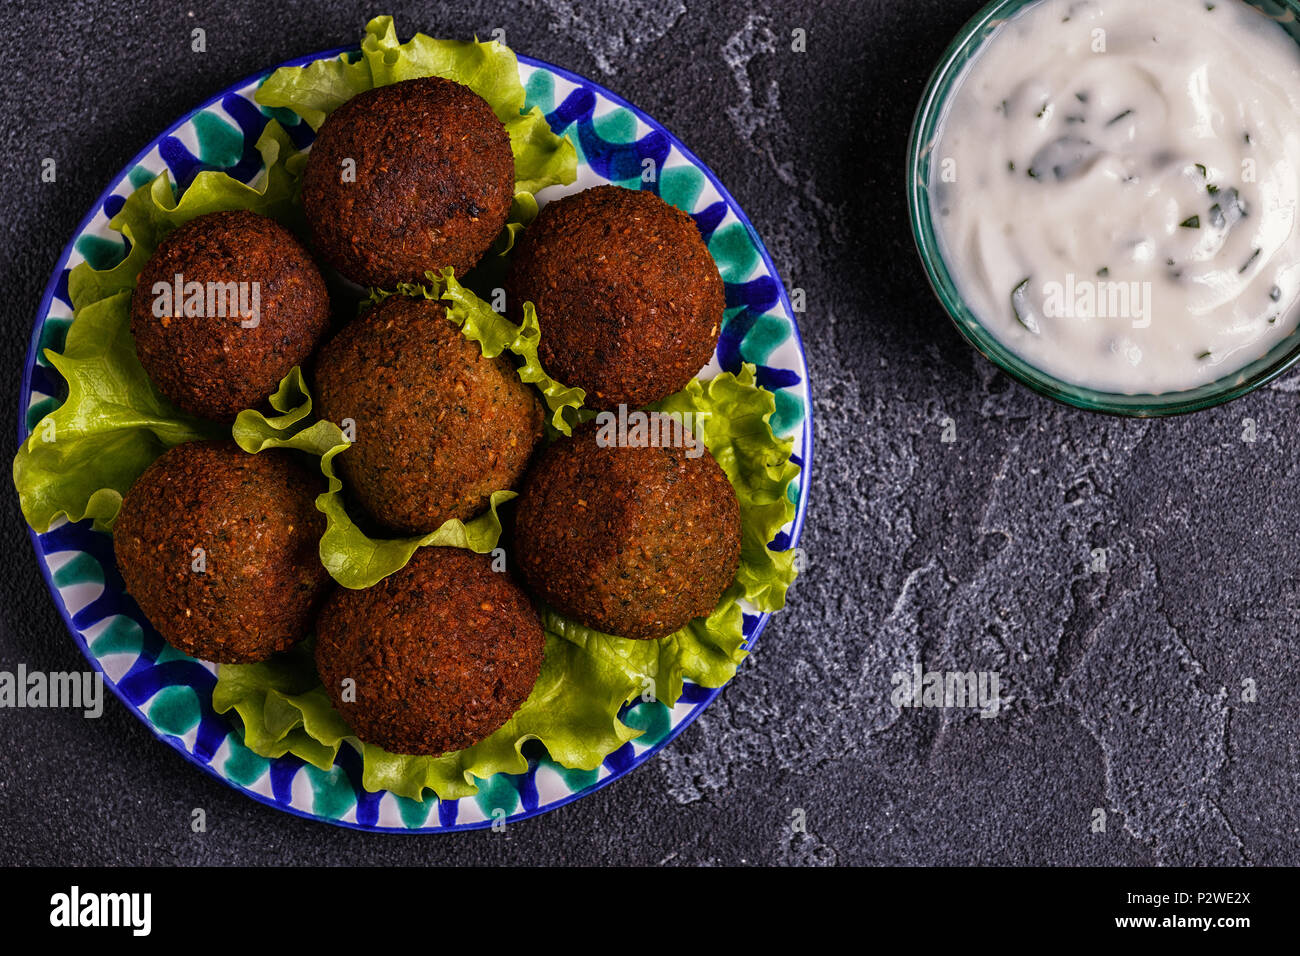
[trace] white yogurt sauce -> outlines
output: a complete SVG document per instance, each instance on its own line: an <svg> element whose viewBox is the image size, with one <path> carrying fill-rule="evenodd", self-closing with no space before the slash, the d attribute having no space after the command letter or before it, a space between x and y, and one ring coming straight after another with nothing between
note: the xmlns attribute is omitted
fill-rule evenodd
<svg viewBox="0 0 1300 956"><path fill-rule="evenodd" d="M962 297L988 331L1032 365L1065 381L1104 391L1134 393L1178 391L1228 375L1265 354L1300 323L1300 47L1279 25L1237 0L1042 0L1000 25L960 77L940 121L931 156L930 205L943 259Z"/></svg>

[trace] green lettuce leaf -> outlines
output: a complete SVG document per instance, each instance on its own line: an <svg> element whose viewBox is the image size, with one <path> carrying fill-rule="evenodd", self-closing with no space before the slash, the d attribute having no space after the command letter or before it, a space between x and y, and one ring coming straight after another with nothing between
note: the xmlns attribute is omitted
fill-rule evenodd
<svg viewBox="0 0 1300 956"><path fill-rule="evenodd" d="M705 382L694 380L684 390L652 406L657 411L707 413L702 439L737 491L742 527L741 559L737 577L745 599L759 611L772 612L784 608L786 592L796 576L794 551L772 552L767 545L797 510L788 493L800 469L790 460L794 439L777 439L769 423L776 407L773 394L755 384L756 368L746 363L738 376L727 372Z"/></svg>
<svg viewBox="0 0 1300 956"><path fill-rule="evenodd" d="M13 477L24 516L33 529L43 533L62 515L75 522L90 517L96 530L110 531L126 491L155 458L177 443L220 436L224 428L182 413L156 392L138 359L129 325L130 291L123 291L80 308L68 331L63 354L45 350L46 357L67 382L68 396L64 403L39 421L14 458Z"/></svg>
<svg viewBox="0 0 1300 956"><path fill-rule="evenodd" d="M257 410L245 410L239 414L232 429L232 437L243 450L255 454L270 448L294 449L319 457L321 469L327 480L327 488L314 501L318 510L325 514L327 527L319 546L321 561L335 580L346 587L356 589L368 587L405 566L417 548L427 546L461 547L485 554L496 548L502 529L498 508L516 496L516 492L501 490L491 493L487 512L467 522L451 519L430 534L392 539L372 539L359 528L345 509L342 480L335 473L333 459L351 447L339 425L322 419L306 425L312 414L312 399L299 368L295 367L268 401L277 415L268 416Z"/></svg>
<svg viewBox="0 0 1300 956"><path fill-rule="evenodd" d="M776 405L772 394L754 384L754 368L747 365L739 376L728 373L707 382L697 382L661 403L659 410L709 412L701 436L736 488L741 508L742 536L741 570L714 612L661 641L634 641L602 634L542 609L546 659L532 695L508 723L477 746L438 757L400 756L358 741L340 723L316 677L310 653L295 652L265 664L221 666L213 702L219 713L235 708L246 726L246 745L263 756L273 757L292 752L324 769L329 767L344 741L361 751L364 786L369 790L384 789L420 801L430 789L441 799L457 799L477 792L476 781L498 772L521 773L528 765L521 751L527 740L539 740L558 764L572 769L595 770L607 756L640 733L618 719L621 708L639 697L675 704L685 678L710 688L727 682L744 656L742 600L758 610L778 610L795 575L793 555L770 552L766 545L795 513L788 491L799 470L790 460L792 441L775 438L768 423Z"/></svg>
<svg viewBox="0 0 1300 956"><path fill-rule="evenodd" d="M550 185L571 183L576 177L576 151L571 143L553 133L539 107L524 113L526 94L519 78L517 58L508 48L494 41L486 43L435 39L418 33L405 43L398 42L392 16L379 16L368 22L359 57L350 53L298 67L282 67L270 75L258 90L256 100L265 106L291 109L317 130L329 114L360 92L418 77L440 76L468 86L491 106L510 138L515 164L516 194L532 194Z"/></svg>
<svg viewBox="0 0 1300 956"><path fill-rule="evenodd" d="M395 294L424 298L442 302L448 319L458 326L466 337L479 344L485 357L494 358L508 351L522 362L517 369L521 381L538 387L551 414L550 425L564 435L569 435L585 400L585 392L582 388L565 386L547 374L541 365L538 353L541 336L541 328L534 305L529 301L523 305L523 323L517 326L480 299L475 293L458 282L451 268L445 268L440 273L426 272L426 283L400 283L393 292L379 289L372 290L368 303L375 303Z"/></svg>
<svg viewBox="0 0 1300 956"><path fill-rule="evenodd" d="M312 640L308 639L263 663L244 665L220 665L220 678L213 691L212 704L217 713L224 713L234 707L242 718L245 729L245 745L262 756L275 758L291 752L321 769L332 767L340 743L352 733L343 718L333 707L316 673L312 652Z"/></svg>

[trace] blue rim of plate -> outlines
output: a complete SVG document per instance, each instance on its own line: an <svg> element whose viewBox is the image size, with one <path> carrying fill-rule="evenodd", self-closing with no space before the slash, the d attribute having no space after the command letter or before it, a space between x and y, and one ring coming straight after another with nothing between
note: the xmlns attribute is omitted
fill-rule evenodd
<svg viewBox="0 0 1300 956"><path fill-rule="evenodd" d="M794 548L801 538L811 491L814 425L806 352L790 298L770 255L744 211L713 171L669 130L633 104L590 79L540 59L516 53L517 62L531 68L544 70L577 86L588 87L660 134L704 176L748 233L767 273L775 280L780 304L789 317L793 342L803 362L805 394L800 454L799 494L787 547ZM43 329L63 273L77 243L118 186L162 141L202 112L280 68L300 66L356 51L356 45L349 45L298 57L245 77L198 104L150 140L105 187L60 252L55 270L43 293L24 360L18 406L17 437L19 446L28 439L27 414L31 406L32 378ZM236 782L185 748L181 739L164 733L105 673L105 683L113 694L156 738L224 785L262 804L300 818L364 832L421 834L462 832L491 828L494 819L415 828L372 825L319 815L275 799ZM691 712L675 724L658 743L635 755L627 765L559 799L508 815L506 823L518 823L562 807L599 790L642 766L680 735L726 689L727 684L707 690L693 703ZM43 579L65 627L95 672L103 673L102 665L89 647L61 597L37 533L31 526L26 529ZM772 616L772 612L762 612L744 646L751 651Z"/></svg>

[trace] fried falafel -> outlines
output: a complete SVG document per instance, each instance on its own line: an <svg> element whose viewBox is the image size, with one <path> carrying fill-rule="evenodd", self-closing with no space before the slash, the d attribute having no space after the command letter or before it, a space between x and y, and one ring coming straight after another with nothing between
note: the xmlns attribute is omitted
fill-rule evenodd
<svg viewBox="0 0 1300 956"><path fill-rule="evenodd" d="M351 493L372 517L389 529L405 533L427 533L451 519L467 520L487 509L491 492L516 487L543 432L544 408L535 390L523 382L506 356L489 359L446 318L442 304L431 300L392 295L347 326L321 350L313 375L321 415L339 424L348 419L355 423L355 442L335 460Z"/></svg>
<svg viewBox="0 0 1300 956"><path fill-rule="evenodd" d="M331 581L317 554L326 519L313 505L322 481L290 452L271 450L250 456L230 441L184 443L169 450L151 464L126 493L112 534L116 563L128 590L150 622L169 643L191 656L220 663L246 663L264 660L305 637Z"/></svg>
<svg viewBox="0 0 1300 956"><path fill-rule="evenodd" d="M615 186L599 186L548 203L515 244L506 281L507 301L517 322L526 300L535 304L542 330L539 355L546 370L565 384L585 389L587 407L610 410L620 404L643 406L681 390L713 356L723 321L725 304L723 281L693 219L652 193Z"/></svg>
<svg viewBox="0 0 1300 956"><path fill-rule="evenodd" d="M505 225L514 193L514 162L509 137L490 105L468 87L438 76L404 81L362 92L331 113L317 133L303 178L302 201L315 250L344 276L361 285L391 288L399 282L422 281L425 272L451 266L460 277L482 257Z"/></svg>
<svg viewBox="0 0 1300 956"><path fill-rule="evenodd" d="M205 214L185 223L164 238L141 272L131 302L131 329L141 364L159 391L185 412L218 421L231 422L241 410L261 406L292 367L305 362L329 328L330 306L326 286L314 262L292 233L271 219L243 210Z"/></svg>
<svg viewBox="0 0 1300 956"><path fill-rule="evenodd" d="M522 590L505 574L494 572L488 557L458 548L421 547L403 569L365 590L336 589L320 610L314 656L321 679L336 708L360 739L396 754L437 755L471 746L494 733L517 711L532 691L543 663L544 639L538 616Z"/></svg>
<svg viewBox="0 0 1300 956"><path fill-rule="evenodd" d="M738 498L724 472L705 449L699 457L690 457L684 448L601 444L596 421L577 428L571 439L557 441L540 454L525 479L516 510L515 543L522 579L532 594L561 613L601 632L633 639L657 639L675 632L693 619L711 613L735 577L740 557L741 530Z"/></svg>

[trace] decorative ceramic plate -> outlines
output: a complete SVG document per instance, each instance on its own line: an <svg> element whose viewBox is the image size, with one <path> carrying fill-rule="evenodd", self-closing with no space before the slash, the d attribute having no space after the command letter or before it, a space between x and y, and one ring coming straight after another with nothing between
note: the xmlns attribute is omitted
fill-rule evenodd
<svg viewBox="0 0 1300 956"><path fill-rule="evenodd" d="M637 702L621 714L622 721L644 732L590 772L571 771L555 764L533 740L526 774L499 774L481 782L474 798L417 801L361 788L361 755L345 744L332 771L323 772L292 755L268 760L247 750L235 711L220 716L210 707L217 666L193 659L167 645L126 595L109 536L92 530L89 522L59 522L44 534L31 534L42 572L71 634L113 693L160 738L203 769L261 802L298 815L362 829L408 832L461 831L521 820L575 800L628 773L672 740L721 692L687 683L676 706ZM604 182L652 190L694 217L725 280L727 313L715 358L701 378L751 362L758 367L758 382L776 394L775 432L795 440L793 460L803 470L791 489L797 505L795 519L769 546L779 551L795 546L804 518L811 461L812 430L806 364L790 302L769 257L745 215L714 175L661 125L599 85L548 64L520 56L519 68L529 107L540 106L555 133L567 136L578 150L578 178L572 185L543 190L539 203ZM259 107L252 96L270 70L223 92L181 119L142 151L102 195L63 252L41 302L25 363L20 401L19 439L63 400L63 380L41 355L44 348L60 350L72 316L68 292L68 272L84 259L97 268L111 267L125 254L123 238L107 225L132 191L165 169L182 188L201 170L217 169L248 183L263 170L254 145L269 116L279 119L300 149L311 143L313 131L290 112ZM745 614L747 647L759 637L769 615ZM295 67L347 51L335 50L284 63ZM655 161L657 182L641 181L646 158Z"/></svg>

